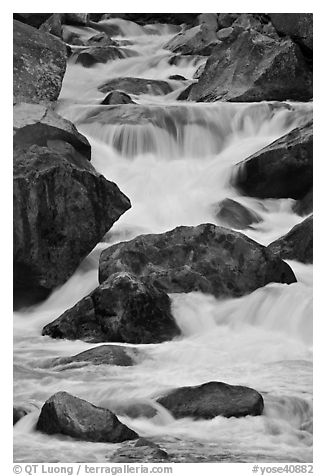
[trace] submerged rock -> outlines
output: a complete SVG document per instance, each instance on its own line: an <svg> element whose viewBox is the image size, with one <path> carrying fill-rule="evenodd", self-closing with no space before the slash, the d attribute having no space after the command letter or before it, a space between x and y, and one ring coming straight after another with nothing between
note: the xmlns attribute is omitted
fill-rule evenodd
<svg viewBox="0 0 326 476"><path fill-rule="evenodd" d="M181 226L171 231L161 234L141 235L130 241L114 245L103 251L100 258L99 271L99 280L102 284L113 274L119 272L127 272L139 277L169 293L179 293L195 291L199 291L212 294L217 297L226 296L240 296L248 293L271 282L291 283L297 281L290 267L284 262L275 256L266 248L238 232L211 224L203 224L196 227Z"/></svg>
<svg viewBox="0 0 326 476"><path fill-rule="evenodd" d="M121 91L112 91L105 97L101 103L103 105L108 105L127 104L135 104L135 103L128 94L125 93Z"/></svg>
<svg viewBox="0 0 326 476"><path fill-rule="evenodd" d="M114 345L102 345L85 351L73 356L67 357L55 358L51 363L52 366L65 365L76 363L82 363L96 365L106 365L127 366L131 366L135 364L139 355L139 351L136 349L131 347Z"/></svg>
<svg viewBox="0 0 326 476"><path fill-rule="evenodd" d="M196 419L212 419L219 415L227 418L234 417L243 417L249 415L256 416L262 414L264 406L263 397L255 390L249 387L229 385L222 382L209 382L198 386L190 387L184 387L173 390L156 401L170 411L176 419L190 417Z"/></svg>
<svg viewBox="0 0 326 476"><path fill-rule="evenodd" d="M112 46L91 46L84 49L80 49L74 52L72 58L74 59L75 63L80 64L85 67L91 67L98 63L105 63L112 60L128 58L129 57L137 56L137 53L129 49Z"/></svg>
<svg viewBox="0 0 326 476"><path fill-rule="evenodd" d="M13 33L13 86L14 100L17 102L22 101L33 103L52 101L56 100L59 95L63 78L66 68L66 47L64 43L49 33L43 32L21 22L14 20Z"/></svg>
<svg viewBox="0 0 326 476"><path fill-rule="evenodd" d="M240 229L244 229L250 227L250 225L259 223L263 220L253 209L248 208L234 200L227 198L219 202L215 208L215 215L218 220L224 224L233 228Z"/></svg>
<svg viewBox="0 0 326 476"><path fill-rule="evenodd" d="M268 247L272 252L283 259L296 260L305 263L313 263L313 216L311 215L302 222L295 226L285 235L271 243Z"/></svg>
<svg viewBox="0 0 326 476"><path fill-rule="evenodd" d="M110 462L122 463L129 462L154 463L165 462L169 457L168 453L160 448L159 446L151 441L144 438L140 438L134 443L129 443L125 444L122 448L118 449L112 456L108 458Z"/></svg>
<svg viewBox="0 0 326 476"><path fill-rule="evenodd" d="M55 287L63 284L73 273L81 262L100 240L113 224L130 206L130 202L114 183L108 181L93 168L88 159L79 152L70 144L62 140L47 140L47 146L33 145L20 143L14 150L14 228L13 232L14 248L14 289L16 302L26 299L37 300L44 298Z"/></svg>
<svg viewBox="0 0 326 476"><path fill-rule="evenodd" d="M313 179L313 129L311 121L306 124L293 130L257 152L237 165L233 180L233 184L240 190L247 195L262 198L289 198L298 199L302 198L309 192L312 187Z"/></svg>
<svg viewBox="0 0 326 476"><path fill-rule="evenodd" d="M98 87L98 90L103 93L107 93L116 90L122 91L129 94L143 94L160 95L164 95L170 93L173 89L169 83L163 80L147 79L144 78L126 77L117 78L111 79Z"/></svg>
<svg viewBox="0 0 326 476"><path fill-rule="evenodd" d="M117 417L108 409L97 407L86 401L71 395L65 392L58 392L50 397L43 405L36 427L37 430L50 435L55 434L63 434L81 440L97 442L104 442L115 443L138 438L137 434L119 421Z"/></svg>
<svg viewBox="0 0 326 476"><path fill-rule="evenodd" d="M269 100L290 100L306 101L312 98L312 74L298 46L290 39L277 40L269 36L263 35L253 30L244 30L234 39L233 35L216 45L206 64L205 70L192 90L189 100L210 102L221 100L225 101L242 102Z"/></svg>
<svg viewBox="0 0 326 476"><path fill-rule="evenodd" d="M137 344L142 343L155 343L169 340L178 335L180 331L171 313L171 304L168 295L150 284L146 284L130 274L123 272L111 276L91 293L57 319L43 328L42 335L49 335L54 338L80 339L90 342L125 342Z"/></svg>

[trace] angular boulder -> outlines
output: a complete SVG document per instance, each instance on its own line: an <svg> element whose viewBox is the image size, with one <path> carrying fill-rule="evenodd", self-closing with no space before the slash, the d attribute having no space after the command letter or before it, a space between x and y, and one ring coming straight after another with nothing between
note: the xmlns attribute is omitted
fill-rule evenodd
<svg viewBox="0 0 326 476"><path fill-rule="evenodd" d="M43 32L21 22L14 20L13 37L13 86L14 100L17 102L25 102L38 103L42 102L55 101L58 97L60 93L62 81L66 68L66 62L67 54L65 44L57 38L49 33Z"/></svg>
<svg viewBox="0 0 326 476"><path fill-rule="evenodd" d="M174 417L178 419L189 417L195 419L212 419L219 415L228 418L232 417L257 416L262 414L264 407L263 397L255 390L250 387L229 385L225 383L212 381L198 386L190 387L181 387L170 392L156 401L171 412Z"/></svg>
<svg viewBox="0 0 326 476"><path fill-rule="evenodd" d="M102 345L85 351L73 356L67 357L55 358L51 363L52 366L57 366L68 365L76 363L80 364L81 363L96 365L106 365L127 366L131 366L136 363L136 359L139 353L135 348L125 346L111 345Z"/></svg>
<svg viewBox="0 0 326 476"><path fill-rule="evenodd" d="M71 395L65 392L57 392L48 399L43 406L37 423L36 430L50 435L55 434L61 434L85 441L116 443L138 438L137 434L119 421L117 417L109 410L104 408L98 407L86 401Z"/></svg>
<svg viewBox="0 0 326 476"><path fill-rule="evenodd" d="M156 343L171 339L181 333L171 313L171 303L167 294L151 285L144 283L130 274L122 272L111 276L90 294L54 321L44 327L41 334L48 335L54 338L81 339L90 342L124 342L136 344L145 343Z"/></svg>
<svg viewBox="0 0 326 476"><path fill-rule="evenodd" d="M233 184L243 193L250 196L261 198L292 198L297 200L302 198L309 192L312 187L313 181L313 129L312 122L310 121L302 126L294 129L289 133L283 136L243 161L236 166L233 178Z"/></svg>
<svg viewBox="0 0 326 476"><path fill-rule="evenodd" d="M253 224L261 223L262 218L253 210L244 206L236 201L228 198L227 198L219 202L215 208L215 215L217 219L225 225L233 228L240 229L244 229L249 227Z"/></svg>
<svg viewBox="0 0 326 476"><path fill-rule="evenodd" d="M306 101L312 98L312 73L308 67L299 47L290 39L277 40L269 36L263 35L253 30L244 30L235 37L232 35L216 45L206 64L205 70L192 90L189 99L195 101L213 102L218 100L238 102L244 102L270 100L289 100Z"/></svg>
<svg viewBox="0 0 326 476"><path fill-rule="evenodd" d="M91 159L91 147L86 137L79 133L76 128L72 123L56 113L50 108L43 105L23 103L20 103L14 106L13 117L13 138L14 148L22 146L34 145L47 146L49 141L57 140L61 140L70 144L81 154L89 160Z"/></svg>
<svg viewBox="0 0 326 476"><path fill-rule="evenodd" d="M137 56L138 54L130 49L113 46L93 46L83 49L79 49L72 54L72 59L78 64L80 64L85 67L91 67L96 64L101 63L105 63L112 60L128 58L129 57Z"/></svg>
<svg viewBox="0 0 326 476"><path fill-rule="evenodd" d="M163 47L175 53L179 53L185 55L203 55L205 56L210 54L215 46L217 39L216 34L217 28L217 24L207 23L206 22L189 29L184 30L167 42Z"/></svg>
<svg viewBox="0 0 326 476"><path fill-rule="evenodd" d="M100 258L99 271L99 280L102 284L111 274L118 272L129 272L164 290L169 293L186 293L194 291L199 291L212 294L217 297L225 296L240 296L248 293L271 282L291 283L297 281L290 267L284 262L275 256L266 248L238 232L211 224L203 224L196 227L181 226L171 231L161 234L141 235L130 241L117 244L103 251Z"/></svg>
<svg viewBox="0 0 326 476"><path fill-rule="evenodd" d="M116 90L122 91L128 94L143 94L164 95L170 93L173 89L167 81L161 80L150 79L129 77L123 77L111 79L98 87L98 90L103 93L107 93Z"/></svg>
<svg viewBox="0 0 326 476"><path fill-rule="evenodd" d="M95 170L86 157L82 155L70 144L61 140L49 140L47 146L22 144L14 149L14 202L13 206L14 216L13 240L14 244L14 290L16 303L29 299L35 301L45 298L55 287L63 284L73 273L81 262L96 245L119 217L130 208L130 202L114 183L107 180Z"/></svg>
<svg viewBox="0 0 326 476"><path fill-rule="evenodd" d="M272 23L276 30L280 35L286 35L291 37L295 41L302 46L312 51L313 47L313 13L270 13L269 15Z"/></svg>
<svg viewBox="0 0 326 476"><path fill-rule="evenodd" d="M294 260L309 264L313 263L313 216L311 215L302 222L295 226L285 235L271 243L268 247L269 250L283 259Z"/></svg>

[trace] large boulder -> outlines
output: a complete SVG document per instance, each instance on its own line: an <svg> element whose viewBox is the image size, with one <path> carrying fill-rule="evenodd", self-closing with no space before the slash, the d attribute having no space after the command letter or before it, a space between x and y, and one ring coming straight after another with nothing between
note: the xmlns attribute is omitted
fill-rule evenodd
<svg viewBox="0 0 326 476"><path fill-rule="evenodd" d="M226 198L214 206L214 214L221 224L237 229L244 229L249 227L254 224L260 223L262 220L261 216L257 214L254 210L248 208L236 201L232 199Z"/></svg>
<svg viewBox="0 0 326 476"><path fill-rule="evenodd" d="M73 356L57 358L51 361L51 366L64 366L74 364L80 364L105 365L128 366L134 365L139 354L138 350L132 347L113 345L102 345L90 349Z"/></svg>
<svg viewBox="0 0 326 476"><path fill-rule="evenodd" d="M100 258L99 273L99 280L102 284L112 274L118 272L130 272L161 288L169 293L179 293L197 291L213 294L217 297L226 296L240 296L248 293L271 282L291 283L296 281L294 274L289 266L271 253L263 246L250 239L241 233L211 224L203 224L196 227L190 227L182 226L163 234L141 235L130 241L117 244L103 251Z"/></svg>
<svg viewBox="0 0 326 476"><path fill-rule="evenodd" d="M293 130L238 164L235 169L233 179L233 184L240 190L247 195L262 198L286 198L301 199L311 190L313 182L313 131L312 122L310 121L304 125Z"/></svg>
<svg viewBox="0 0 326 476"><path fill-rule="evenodd" d="M21 22L14 20L13 35L13 86L14 100L26 102L37 103L44 101L53 101L57 99L59 95L63 78L66 68L66 47L64 43L54 36L46 32L43 32Z"/></svg>
<svg viewBox="0 0 326 476"><path fill-rule="evenodd" d="M235 36L231 35L216 45L206 64L205 70L192 90L189 100L210 102L220 100L238 102L244 102L268 100L285 100L289 99L304 101L311 99L312 95L312 74L298 46L290 39L277 40L269 36L263 35L253 30L244 30Z"/></svg>
<svg viewBox="0 0 326 476"><path fill-rule="evenodd" d="M144 78L126 77L117 78L111 79L98 87L98 90L103 93L107 93L116 90L122 91L129 94L141 94L164 95L170 93L173 89L169 83L163 80L147 79Z"/></svg>
<svg viewBox="0 0 326 476"><path fill-rule="evenodd" d="M33 27L38 28L53 14L49 13L13 13L13 19L18 21L29 25Z"/></svg>
<svg viewBox="0 0 326 476"><path fill-rule="evenodd" d="M23 103L20 103L14 106L13 119L13 139L14 147L26 146L36 144L40 146L48 146L48 141L59 140L69 143L81 154L88 159L91 160L91 147L86 137L79 133L74 125L69 121L58 115L50 108L43 105Z"/></svg>
<svg viewBox="0 0 326 476"><path fill-rule="evenodd" d="M82 49L78 49L73 53L72 58L75 62L75 63L80 64L85 67L91 67L99 63L105 63L112 60L128 58L129 57L137 56L139 54L131 50L126 48L122 48L114 46L92 46Z"/></svg>
<svg viewBox="0 0 326 476"><path fill-rule="evenodd" d="M277 32L281 35L288 35L295 41L303 47L307 48L308 50L312 51L313 47L313 13L271 13L270 15L271 21Z"/></svg>
<svg viewBox="0 0 326 476"><path fill-rule="evenodd" d="M36 427L37 430L50 435L55 434L63 434L81 440L96 442L103 442L114 443L136 439L138 436L135 432L120 422L116 416L111 411L107 409L95 406L88 402L64 392L58 392L53 395L44 403Z"/></svg>
<svg viewBox="0 0 326 476"><path fill-rule="evenodd" d="M151 285L147 284L127 273L119 273L111 276L90 294L54 321L43 328L42 335L49 335L54 338L81 339L90 342L125 342L137 344L144 343L156 343L171 339L181 333L171 313L171 303L167 294Z"/></svg>
<svg viewBox="0 0 326 476"><path fill-rule="evenodd" d="M269 250L283 259L294 260L306 263L313 263L313 216L311 215L302 222L295 226L285 235L271 243L268 247Z"/></svg>
<svg viewBox="0 0 326 476"><path fill-rule="evenodd" d="M64 283L73 273L81 262L100 240L113 224L130 206L130 202L114 183L108 181L93 168L88 159L67 142L60 140L48 140L46 146L20 143L14 150L14 202L13 206L14 216L14 288L17 304L27 298L33 301L46 297L52 289Z"/></svg>
<svg viewBox="0 0 326 476"><path fill-rule="evenodd" d="M217 39L216 35L217 27L217 22L214 26L214 22L212 23L203 23L187 30L183 30L165 44L164 48L176 53L180 53L184 55L210 55L216 44Z"/></svg>
<svg viewBox="0 0 326 476"><path fill-rule="evenodd" d="M190 387L183 387L172 391L157 400L161 405L171 412L174 417L178 419L189 417L195 419L212 419L219 415L227 418L234 417L243 417L249 415L256 416L262 414L264 407L263 397L255 390L250 387L229 385L222 382L209 382L198 386Z"/></svg>

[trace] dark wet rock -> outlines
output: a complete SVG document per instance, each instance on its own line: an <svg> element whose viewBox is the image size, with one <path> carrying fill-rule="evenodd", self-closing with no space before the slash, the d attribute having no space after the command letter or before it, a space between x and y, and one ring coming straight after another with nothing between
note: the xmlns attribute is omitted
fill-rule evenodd
<svg viewBox="0 0 326 476"><path fill-rule="evenodd" d="M34 144L45 147L48 145L48 141L59 140L69 143L81 154L89 160L91 159L91 147L86 137L79 133L74 125L69 121L58 115L50 108L43 105L23 103L21 103L14 106L13 121L13 129L14 135L13 139L14 147L24 147Z"/></svg>
<svg viewBox="0 0 326 476"><path fill-rule="evenodd" d="M135 104L135 103L128 94L127 94L122 91L112 91L105 97L101 103L103 105L109 105L128 104Z"/></svg>
<svg viewBox="0 0 326 476"><path fill-rule="evenodd" d="M289 99L301 101L311 100L312 94L312 74L298 46L290 39L277 40L252 30L243 30L242 33L237 34L235 40L233 35L216 45L206 64L205 70L192 90L190 96L190 100L211 102L219 100L239 102L244 102L268 100L276 100L280 101Z"/></svg>
<svg viewBox="0 0 326 476"><path fill-rule="evenodd" d="M300 200L296 201L295 205L293 207L293 211L297 214L301 216L305 216L310 214L313 210L313 191L312 189Z"/></svg>
<svg viewBox="0 0 326 476"><path fill-rule="evenodd" d="M216 32L217 27L204 23L179 33L165 44L163 47L175 53L179 53L185 55L210 55L214 49L216 41L217 41Z"/></svg>
<svg viewBox="0 0 326 476"><path fill-rule="evenodd" d="M175 80L182 81L187 79L183 76L178 74L173 75L169 76L169 78L167 79L171 80Z"/></svg>
<svg viewBox="0 0 326 476"><path fill-rule="evenodd" d="M134 51L129 49L112 46L93 46L75 51L72 57L74 59L75 63L80 64L85 67L91 67L96 64L101 63L105 63L112 60L122 59L139 55Z"/></svg>
<svg viewBox="0 0 326 476"><path fill-rule="evenodd" d="M286 198L301 199L311 190L313 181L313 131L312 122L310 121L304 125L293 130L238 164L235 170L235 174L233 180L234 185L247 195L262 198Z"/></svg>
<svg viewBox="0 0 326 476"><path fill-rule="evenodd" d="M21 22L29 25L35 28L38 28L53 14L49 13L13 13L13 16L14 20L17 20Z"/></svg>
<svg viewBox="0 0 326 476"><path fill-rule="evenodd" d="M85 43L86 44L90 46L116 46L118 45L116 41L112 40L106 33L102 32L94 35L88 39Z"/></svg>
<svg viewBox="0 0 326 476"><path fill-rule="evenodd" d="M18 102L20 101L34 103L39 103L43 101L53 101L57 99L59 95L63 78L66 68L66 47L64 43L49 33L43 32L21 22L14 20L13 33L13 85L14 101Z"/></svg>
<svg viewBox="0 0 326 476"><path fill-rule="evenodd" d="M156 343L171 339L181 333L171 313L171 303L167 294L151 285L143 282L130 274L123 272L112 275L89 295L84 298L54 321L43 328L42 335L49 335L54 338L80 339L90 342L125 342L137 344L142 343Z"/></svg>
<svg viewBox="0 0 326 476"><path fill-rule="evenodd" d="M190 387L184 387L173 390L166 395L158 399L158 403L165 407L176 419L190 417L196 419L211 419L219 415L227 418L234 417L243 417L249 415L256 416L262 414L264 406L263 397L255 390L249 387L229 385L222 382L209 382L198 386Z"/></svg>
<svg viewBox="0 0 326 476"><path fill-rule="evenodd" d="M13 409L13 425L14 425L22 418L28 414L28 411L24 408L20 406L14 406Z"/></svg>
<svg viewBox="0 0 326 476"><path fill-rule="evenodd" d="M90 21L90 14L88 13L65 13L64 16L64 21L65 23L73 25L88 26Z"/></svg>
<svg viewBox="0 0 326 476"><path fill-rule="evenodd" d="M95 365L105 365L128 366L134 365L137 361L137 356L139 359L139 352L134 348L125 346L111 345L102 345L85 351L73 356L57 358L51 361L51 366L59 366L77 363L83 363Z"/></svg>
<svg viewBox="0 0 326 476"><path fill-rule="evenodd" d="M239 16L239 14L235 13L220 13L218 17L218 24L220 28L221 29L230 27L233 23Z"/></svg>
<svg viewBox="0 0 326 476"><path fill-rule="evenodd" d="M107 93L116 90L122 91L129 94L143 94L164 95L169 93L173 90L169 83L163 80L158 80L141 78L127 77L117 78L111 79L98 87L98 90L104 93Z"/></svg>
<svg viewBox="0 0 326 476"><path fill-rule="evenodd" d="M47 146L21 144L14 149L14 228L13 232L14 242L14 291L18 303L23 293L26 298L38 300L44 298L51 290L65 282L73 273L81 262L100 240L113 224L130 206L129 200L114 183L108 181L93 168L88 159L79 152L70 144L61 140L47 140Z"/></svg>
<svg viewBox="0 0 326 476"><path fill-rule="evenodd" d="M197 18L200 13L110 13L109 16L111 18L120 18L138 23L140 25L145 25L159 23L169 24L180 25L184 23L188 25L194 25L198 21Z"/></svg>
<svg viewBox="0 0 326 476"><path fill-rule="evenodd" d="M123 447L118 449L113 455L108 458L110 462L123 463L130 462L153 463L166 462L169 457L168 453L160 448L159 446L151 441L144 438L140 438L134 443L126 443Z"/></svg>
<svg viewBox="0 0 326 476"><path fill-rule="evenodd" d="M196 227L181 226L171 231L161 234L141 235L130 241L114 245L103 251L100 258L99 273L99 279L102 283L115 272L129 272L164 290L169 293L179 293L197 291L213 294L217 297L224 296L240 296L248 293L271 282L291 283L296 281L294 274L289 266L271 253L267 248L250 239L241 233L211 224L203 224Z"/></svg>
<svg viewBox="0 0 326 476"><path fill-rule="evenodd" d="M295 41L304 47L311 51L312 51L313 47L313 13L272 13L268 15L270 15L271 21L276 30L280 35L284 35L289 36Z"/></svg>
<svg viewBox="0 0 326 476"><path fill-rule="evenodd" d="M276 255L283 259L294 260L306 263L313 263L313 216L311 215L302 222L295 226L285 235L275 241L268 246L268 249Z"/></svg>
<svg viewBox="0 0 326 476"><path fill-rule="evenodd" d="M50 435L55 434L63 434L81 440L97 442L107 442L114 443L136 439L138 436L135 432L120 422L116 416L109 410L104 408L98 407L86 401L71 395L65 392L58 392L50 397L43 405L36 427L37 430Z"/></svg>
<svg viewBox="0 0 326 476"><path fill-rule="evenodd" d="M54 13L39 27L40 31L43 31L51 34L58 37L58 38L62 39L62 14L58 13Z"/></svg>
<svg viewBox="0 0 326 476"><path fill-rule="evenodd" d="M177 100L184 101L182 100L187 100L191 92L192 88L194 85L194 83L193 83L189 85L178 95Z"/></svg>
<svg viewBox="0 0 326 476"><path fill-rule="evenodd" d="M215 207L215 215L217 219L225 225L233 228L240 229L244 229L249 227L253 224L261 223L262 219L261 216L257 214L254 210L248 208L234 200L227 198L219 202Z"/></svg>

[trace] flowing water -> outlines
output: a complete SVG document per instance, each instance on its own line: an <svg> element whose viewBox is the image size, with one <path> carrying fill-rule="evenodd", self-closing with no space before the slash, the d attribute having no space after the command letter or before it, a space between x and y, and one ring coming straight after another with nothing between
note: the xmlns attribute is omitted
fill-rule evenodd
<svg viewBox="0 0 326 476"><path fill-rule="evenodd" d="M180 225L196 225L207 222L219 224L214 214L214 204L228 196L253 209L263 217L262 222L242 232L266 246L303 219L292 212L294 200L261 200L241 196L230 184L235 164L305 121L312 112L312 105L295 103L206 104L177 101L177 96L189 85L198 66L206 61L201 57L178 57L161 47L175 34L175 27L164 25L142 27L119 19L103 22L107 26L120 28L117 38L138 55L86 68L69 60L57 111L73 122L92 144L92 162L96 169L119 186L132 202L132 208L125 213L81 265L72 278L40 305L14 313L14 403L30 407L31 412L14 426L14 459L18 462L58 462L107 461L119 445L81 442L68 438L39 434L34 429L42 404L53 393L63 390L94 403L111 409L133 402L154 406L158 412L154 418L118 416L132 429L158 443L170 453L173 461L275 461L312 462L312 266L289 261L299 282L289 285L272 283L244 297L233 299L218 299L198 292L172 295L174 317L182 331L182 337L166 343L138 346L145 355L135 367L95 366L52 368L47 364L55 357L72 355L95 346L81 341L54 340L41 336L41 329L97 286L98 255L110 244L131 239L139 234L164 232ZM213 380L253 387L264 395L265 407L263 416L194 421L190 418L176 420L153 400L167 390L184 385L196 385ZM143 94L130 96L138 105L100 106L105 95L96 89L106 81L118 77L131 77L166 80L172 87L168 95ZM86 38L95 33L92 29L74 28ZM185 81L168 80L170 75L184 75Z"/></svg>

